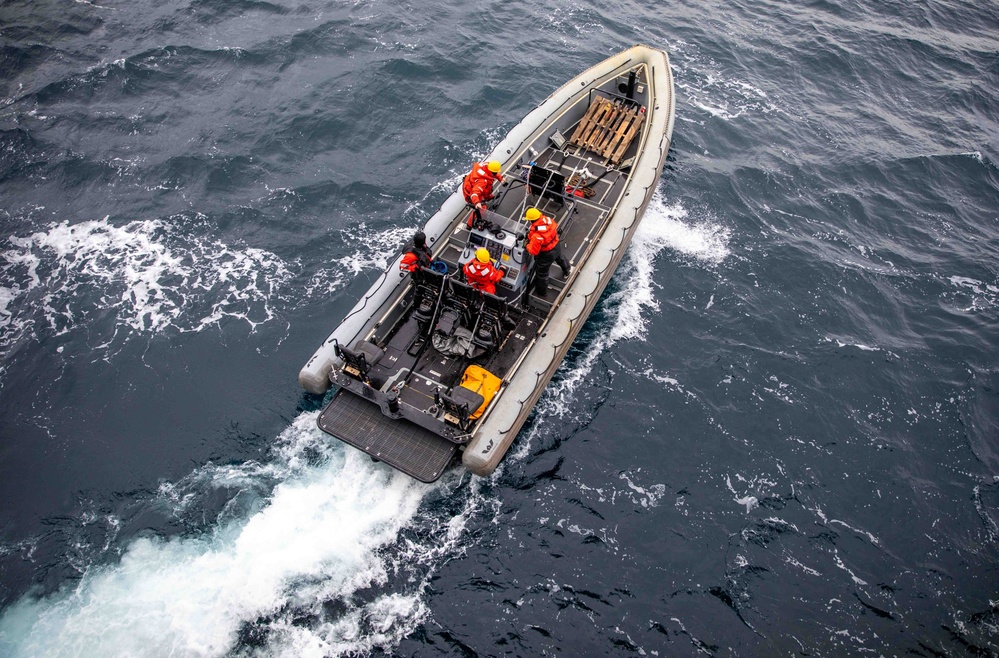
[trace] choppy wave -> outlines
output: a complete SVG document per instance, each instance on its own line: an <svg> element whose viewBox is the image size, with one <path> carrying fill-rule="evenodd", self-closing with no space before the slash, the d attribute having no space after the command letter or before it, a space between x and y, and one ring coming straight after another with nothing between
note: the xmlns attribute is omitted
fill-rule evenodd
<svg viewBox="0 0 999 658"><path fill-rule="evenodd" d="M568 76L633 42L670 49L679 101L665 200L657 198L615 277L495 478L410 487L347 448L323 443L308 413L294 421L270 457L243 462L205 419L205 447L220 460L152 493L86 490L80 514L51 518L100 468L81 459L65 482L26 477L39 518L12 507L0 553L8 591L66 585L61 594L3 603L0 654L308 655L473 653L993 655L999 609L988 584L999 536L996 435L995 118L994 3L617 4L614 10L570 0L547 6L422 7L406 12L383 0L280 7L214 1L102 8L81 1L56 10L43 2L12 6L0 98L0 167L8 228L0 240L0 364L10 379L43 377L52 349L107 358L127 381L143 365L125 357L146 341L188 352L228 341L237 378L259 373L252 347L284 339L291 353L315 346L285 325L306 327L387 261L436 202L457 185L470 159L486 155L516 118ZM16 434L39 393L8 383L4 430ZM49 461L67 437L54 428L32 445L4 444L4 455ZM355 544L335 551L306 550L325 535L304 521L338 523ZM115 408L126 426L147 420L94 388L79 416ZM89 207L82 240L63 252L51 242ZM219 404L251 433L258 399ZM161 520L164 535L135 539L135 508ZM382 513L375 499L346 496L368 484L400 508ZM500 35L519 20L524 28L515 49L499 46ZM65 384L89 369L66 356ZM189 375L217 383L218 373L194 363ZM214 217L238 217L222 237ZM252 333L249 350L227 338ZM169 577L186 587L164 593Z"/></svg>
<svg viewBox="0 0 999 658"><path fill-rule="evenodd" d="M454 517L419 510L431 493L456 485L453 475L429 488L323 435L315 425L316 413L305 413L278 438L270 461L204 466L179 482L161 485L155 505L166 505L178 519L200 513L218 491L231 496L214 525L193 536L173 539L141 538L126 546L119 561L110 556L114 536L100 549L79 555L80 582L46 598L25 597L5 610L0 623L0 653L12 655L224 655L235 650L242 655L356 655L394 646L428 617L423 595L429 576L448 555L460 553L465 523L483 504L475 486L462 493ZM71 333L102 319L99 310L107 308L118 339L169 331L200 331L229 317L245 320L251 329L284 311L283 289L298 267L262 250L230 248L216 240L186 237L162 221L134 222L118 228L105 219L76 225L58 224L24 238L11 237L4 272L3 322L17 330L17 339ZM348 245L310 279L305 296L337 289L368 269L382 269L415 229L394 227L374 232L363 224L343 229L334 244ZM78 309L73 299L82 292L101 295L105 303ZM408 526L420 528L419 538L400 541L400 531ZM45 300L41 313L31 314L29 302L36 296ZM266 314L250 316L255 299L265 303Z"/></svg>
<svg viewBox="0 0 999 658"><path fill-rule="evenodd" d="M726 71L724 66L701 53L699 48L683 40L675 40L670 50L681 56L674 56L671 63L678 68L676 86L684 95L687 103L701 111L701 115L724 121L732 121L744 115L754 117L785 112L779 100L757 86ZM678 113L678 119L690 121L691 117Z"/></svg>
<svg viewBox="0 0 999 658"><path fill-rule="evenodd" d="M999 285L984 282L973 278L955 275L947 278L955 291L947 291L945 297L950 296L964 305L962 311L969 312L994 311L999 305Z"/></svg>
<svg viewBox="0 0 999 658"><path fill-rule="evenodd" d="M600 332L597 338L589 343L583 355L562 376L557 376L542 398L539 409L543 413L563 414L578 385L585 381L598 357L617 342L625 340L644 340L647 332L647 313L659 311L658 292L662 285L657 279L657 258L666 249L695 266L718 266L730 253L731 230L712 220L701 221L690 218L687 210L679 203L668 204L659 192L653 198L629 246L627 255L615 276L617 289L602 302L605 311L610 317L610 328Z"/></svg>
<svg viewBox="0 0 999 658"><path fill-rule="evenodd" d="M434 493L456 486L453 475L434 486L420 484L327 438L315 427L315 412L303 414L279 437L269 461L202 467L180 482L162 484L157 498L179 516L203 507L214 490L236 491L213 526L192 536L169 539L141 538L126 546L119 561L81 565L81 582L47 598L26 597L9 607L0 621L0 639L11 655L223 655L235 651L248 655L350 655L390 649L429 618L423 591L438 564L463 550L461 538L468 520L488 506L475 486L461 492L458 513L448 518L426 508ZM124 325L135 331L196 330L212 321L192 322L186 315L191 306L172 301L162 281L174 275L181 290L196 280L206 290L206 276L195 277L163 240L170 232L158 222L112 228L105 219L73 231L64 224L14 243L31 286L14 296L54 288L50 282L66 280L77 287L96 281L106 285L128 271L125 281L148 294L125 296L117 309ZM613 314L613 328L545 395L547 409L557 411L602 352L619 340L644 338L645 312L655 308L653 261L667 247L688 258L714 266L728 255L726 239L718 226L690 223L682 206L668 206L657 196L633 241L622 274L631 293L613 292L605 302ZM348 245L364 238L366 243L340 258L323 282L321 272L312 285L339 286L366 268L381 268L413 229L394 228L375 234L360 226L344 230ZM643 484L644 475L621 474L621 485L605 492L643 507L657 506L664 493L663 484ZM586 528L563 517L555 522L570 533L599 536L611 548L617 541L609 528ZM38 274L48 250L60 276ZM400 542L403 529L416 527L424 530ZM133 248L110 249L113 239ZM287 266L274 270L290 277Z"/></svg>
<svg viewBox="0 0 999 658"><path fill-rule="evenodd" d="M311 277L305 288L305 298L311 298L318 294L327 294L331 291L340 289L365 270L385 270L389 261L412 237L417 229L412 227L393 227L374 233L363 222L340 231L338 237L343 244L356 245L348 254L336 257L328 267L319 268Z"/></svg>

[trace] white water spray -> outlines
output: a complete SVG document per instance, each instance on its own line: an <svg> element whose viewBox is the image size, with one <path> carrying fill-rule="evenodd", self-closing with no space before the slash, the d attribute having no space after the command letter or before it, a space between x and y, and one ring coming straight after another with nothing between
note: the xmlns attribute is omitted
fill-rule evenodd
<svg viewBox="0 0 999 658"><path fill-rule="evenodd" d="M432 486L424 485L324 436L315 425L317 412L302 414L279 438L274 463L267 467L251 462L239 467L208 467L190 476L194 487L226 486L242 481L249 485L279 478L261 510L247 517L219 525L211 534L171 539L143 538L130 543L118 564L91 566L75 586L43 599L27 597L10 606L0 619L0 654L7 656L222 656L234 649L243 626L250 623L265 640L260 652L267 655L340 655L393 646L420 623L428 612L421 599L423 585L417 581L399 591L377 593L362 604L351 601L356 591L386 583L390 564L381 551L396 540L401 529L411 522ZM344 601L346 611L337 618L325 619L323 603L333 600ZM295 616L313 614L322 621L306 627L293 623ZM430 538L426 546L410 546L409 551L435 554L437 540ZM320 465L309 466L304 455L318 452L325 457ZM171 486L162 491L170 503Z"/></svg>
<svg viewBox="0 0 999 658"><path fill-rule="evenodd" d="M661 194L656 192L634 236L611 285L618 281L618 290L602 302L611 320L611 329L599 333L587 346L582 356L569 367L563 366L540 399L537 407L539 414L561 418L572 408L571 403L580 384L587 380L597 359L614 344L623 340L645 340L647 325L646 312L660 309L655 293L660 286L656 281L656 258L666 248L696 266L717 266L730 254L728 243L731 235L729 230L713 221L690 221L687 210L678 203L667 206ZM518 441L515 450L507 459L522 459L528 454L534 438L543 426L536 423L525 439Z"/></svg>
<svg viewBox="0 0 999 658"><path fill-rule="evenodd" d="M580 382L586 380L598 356L620 340L644 340L647 327L646 311L658 311L656 272L656 257L667 248L702 265L717 265L729 255L730 230L712 222L691 222L685 209L678 203L668 206L658 192L653 198L629 246L627 255L614 277L620 282L619 290L608 297L604 302L612 318L612 326L593 340L576 366L550 387L548 393L542 398L543 412L562 414Z"/></svg>

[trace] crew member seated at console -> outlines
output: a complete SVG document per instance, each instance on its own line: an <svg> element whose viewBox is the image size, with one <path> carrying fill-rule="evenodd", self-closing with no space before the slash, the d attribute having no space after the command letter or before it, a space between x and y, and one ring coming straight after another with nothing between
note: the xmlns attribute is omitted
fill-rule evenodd
<svg viewBox="0 0 999 658"><path fill-rule="evenodd" d="M505 276L505 270L496 268L491 262L489 251L485 248L481 247L476 250L474 259L465 264L463 270L467 281L473 288L489 294L496 294L495 284Z"/></svg>
<svg viewBox="0 0 999 658"><path fill-rule="evenodd" d="M414 235L413 244L410 248L404 255L399 266L402 271L411 273L422 267L430 267L432 262L431 251L426 245L426 236L421 230Z"/></svg>
<svg viewBox="0 0 999 658"><path fill-rule="evenodd" d="M542 296L547 294L550 268L553 263L557 263L562 270L564 277L568 277L570 270L570 265L563 255L560 248L556 222L550 217L543 214L536 208L532 207L525 212L525 220L532 222L527 239L526 249L535 259L536 264L535 287L535 293Z"/></svg>
<svg viewBox="0 0 999 658"><path fill-rule="evenodd" d="M465 200L474 208L476 217L481 218L480 210L486 210L486 202L493 200L493 187L496 182L502 182L505 178L500 174L501 166L500 162L493 160L488 162L478 162L473 165L470 172L464 178L462 189Z"/></svg>

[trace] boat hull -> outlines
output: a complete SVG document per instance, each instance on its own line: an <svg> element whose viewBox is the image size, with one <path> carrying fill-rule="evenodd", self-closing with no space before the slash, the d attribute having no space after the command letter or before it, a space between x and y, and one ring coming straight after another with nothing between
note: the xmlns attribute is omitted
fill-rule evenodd
<svg viewBox="0 0 999 658"><path fill-rule="evenodd" d="M587 255L561 293L536 338L522 356L519 364L491 403L464 447L461 460L466 468L481 477L492 473L505 455L616 270L656 189L669 150L675 113L673 81L667 55L661 51L637 45L600 63L563 85L523 119L493 151L488 158L502 162L504 172L530 159L535 147L547 140L553 125L588 101L589 92L639 65L645 65L649 101L647 122L623 193L619 195L605 225L588 250ZM343 365L336 356L335 345L350 345L372 329L373 318L383 317L401 300L409 282L398 274L399 257L384 272L302 368L298 379L305 390L322 395L330 386L331 372ZM459 189L447 199L423 229L431 245L450 236L466 217L469 210Z"/></svg>

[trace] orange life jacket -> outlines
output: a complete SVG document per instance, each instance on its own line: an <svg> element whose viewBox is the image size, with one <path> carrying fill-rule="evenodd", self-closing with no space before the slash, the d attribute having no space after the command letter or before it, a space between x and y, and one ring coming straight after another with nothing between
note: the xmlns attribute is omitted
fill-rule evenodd
<svg viewBox="0 0 999 658"><path fill-rule="evenodd" d="M531 228L528 235L526 249L532 256L536 256L542 252L549 251L557 246L559 241L556 222L550 217L543 215L532 223Z"/></svg>
<svg viewBox="0 0 999 658"><path fill-rule="evenodd" d="M487 163L479 163L474 164L464 179L462 188L466 202L474 205L493 199L492 189L495 182L504 180L500 174L493 174L488 168Z"/></svg>
<svg viewBox="0 0 999 658"><path fill-rule="evenodd" d="M463 269L465 274L466 279L472 287L483 292L494 294L496 293L495 283L501 280L504 276L503 272L499 270L490 263L482 263L474 259L465 264Z"/></svg>
<svg viewBox="0 0 999 658"><path fill-rule="evenodd" d="M410 252L404 255L399 266L400 270L412 273L418 269L419 265L419 259L414 253Z"/></svg>
<svg viewBox="0 0 999 658"><path fill-rule="evenodd" d="M421 266L428 267L431 265L430 251L425 247L421 248L413 246L410 251L405 254L402 258L399 267L401 271L413 273Z"/></svg>

